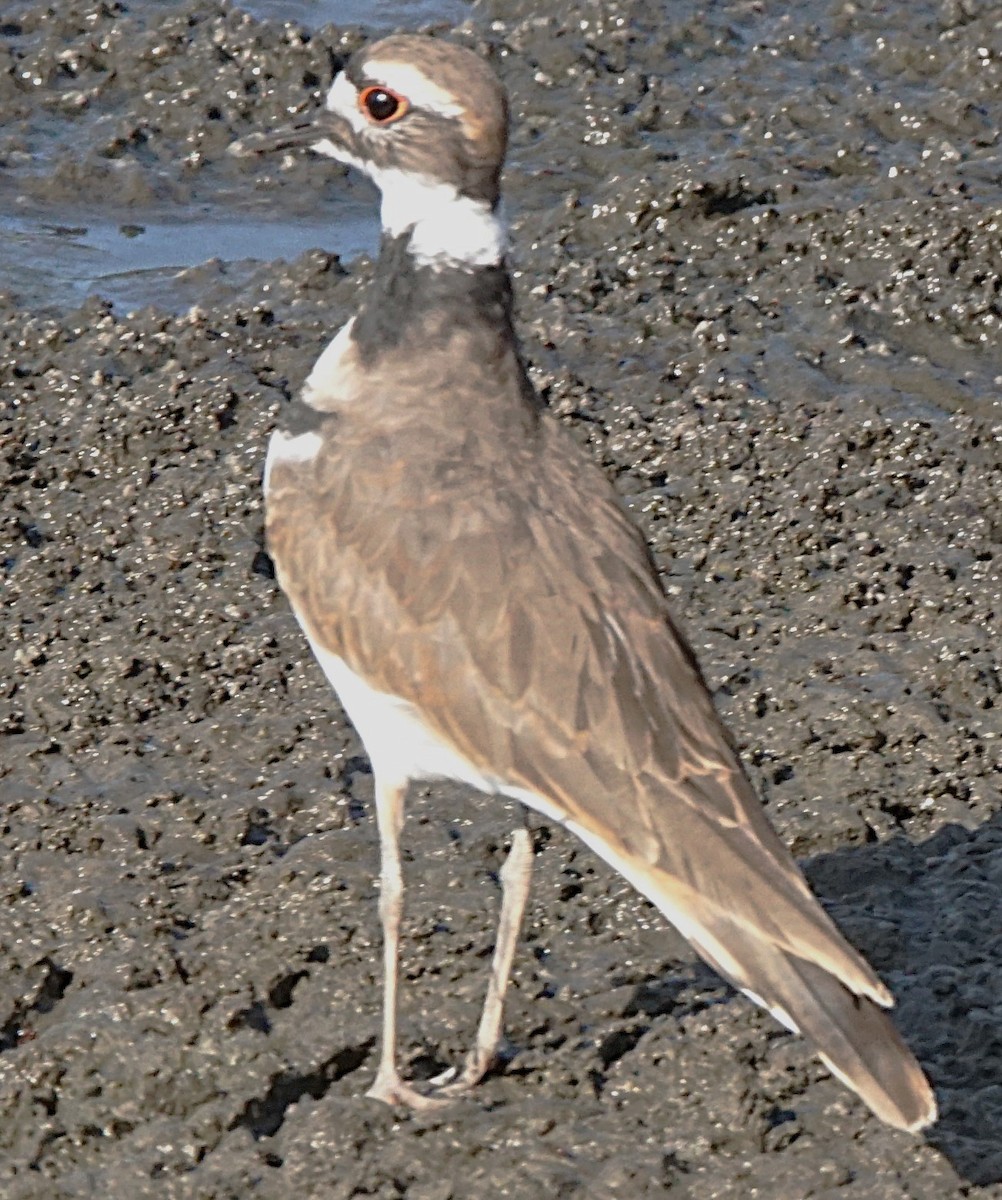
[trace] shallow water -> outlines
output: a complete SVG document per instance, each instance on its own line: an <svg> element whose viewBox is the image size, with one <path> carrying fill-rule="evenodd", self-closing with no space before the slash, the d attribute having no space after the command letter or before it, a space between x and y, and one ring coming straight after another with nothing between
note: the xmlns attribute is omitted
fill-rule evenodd
<svg viewBox="0 0 1002 1200"><path fill-rule="evenodd" d="M288 215L278 203L268 211L247 212L243 197L221 180L194 199L152 206L121 204L112 194L93 207L81 202L73 190L57 186L29 198L18 192L21 175L36 178L61 156L83 153L101 115L95 112L94 120L77 121L71 126L52 122L40 152L7 163L0 195L0 230L6 250L0 258L0 288L30 303L69 308L96 293L126 308L153 303L179 312L191 302L182 271L211 260L232 264L290 259L311 248L320 248L349 259L373 250L378 242L378 223L371 203L335 202L315 218ZM369 36L401 29L461 23L470 8L460 0L402 0L374 5L357 0L285 3L259 0L238 6L258 20L294 24L311 31L337 23L341 27L364 26ZM139 25L154 29L164 7L152 0L129 3L129 16ZM12 45L20 40L7 33Z"/></svg>
<svg viewBox="0 0 1002 1200"><path fill-rule="evenodd" d="M360 254L372 252L378 241L378 223L370 204L353 216L340 211L336 225L329 220L232 219L221 209L207 209L201 219L185 209L137 224L89 220L81 224L62 224L54 214L43 221L8 215L0 217L0 231L5 247L0 286L21 297L24 303L76 307L88 296L96 294L128 309L153 303L168 310L184 309L189 302L183 271L214 260L230 265L282 259L290 260L313 248L326 248L349 260Z"/></svg>

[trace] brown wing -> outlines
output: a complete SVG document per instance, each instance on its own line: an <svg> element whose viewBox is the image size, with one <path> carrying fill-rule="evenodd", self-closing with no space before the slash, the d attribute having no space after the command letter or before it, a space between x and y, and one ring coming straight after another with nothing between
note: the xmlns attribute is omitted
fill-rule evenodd
<svg viewBox="0 0 1002 1200"><path fill-rule="evenodd" d="M314 636L380 689L415 703L435 730L483 771L546 798L653 881L643 889L669 913L682 909L704 924L717 912L735 916L750 932L830 968L852 988L887 1004L889 994L863 960L848 947L810 893L792 859L766 820L710 700L691 652L670 616L642 540L602 475L555 424L545 417L518 431L505 458L482 453L478 428L453 435L451 445L412 420L402 431L377 436L342 422L304 490L301 468L273 474L269 504L269 538L285 589ZM405 468L397 438L408 438Z"/></svg>
<svg viewBox="0 0 1002 1200"><path fill-rule="evenodd" d="M393 423L343 420L315 463L273 470L267 531L281 582L311 636L377 688L414 703L434 730L484 773L541 799L663 910L714 967L816 1043L828 1065L890 1123L914 1130L935 1119L935 1101L920 1068L880 1008L892 1002L887 989L826 916L766 818L712 705L693 655L669 613L645 546L602 475L553 422L519 408L506 424L493 411L426 428L419 415Z"/></svg>

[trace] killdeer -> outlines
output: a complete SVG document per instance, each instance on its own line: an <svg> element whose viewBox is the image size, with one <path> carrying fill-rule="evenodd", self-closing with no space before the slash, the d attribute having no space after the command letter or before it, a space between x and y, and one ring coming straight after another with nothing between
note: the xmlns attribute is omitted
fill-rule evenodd
<svg viewBox="0 0 1002 1200"><path fill-rule="evenodd" d="M372 760L381 854L380 912L384 936L384 1011L380 1062L370 1096L422 1109L475 1085L492 1062L500 1035L503 998L529 884L532 850L526 829L516 831L504 870L500 926L479 1032L461 1073L424 1090L402 1079L396 1063L397 963L403 887L399 845L408 783L444 777L517 800L571 830L660 909L708 963L786 1026L811 1040L825 1063L888 1124L915 1131L936 1119L935 1099L925 1076L884 1011L893 1001L890 992L823 911L765 815L714 708L694 656L669 610L649 551L601 471L541 407L527 376L515 335L498 190L509 121L505 93L491 69L469 49L422 37L392 35L356 56L331 86L324 109L305 124L238 142L236 153L305 146L364 171L382 190L382 241L374 276L358 312L326 347L271 440L265 472L267 538L282 589Z"/></svg>

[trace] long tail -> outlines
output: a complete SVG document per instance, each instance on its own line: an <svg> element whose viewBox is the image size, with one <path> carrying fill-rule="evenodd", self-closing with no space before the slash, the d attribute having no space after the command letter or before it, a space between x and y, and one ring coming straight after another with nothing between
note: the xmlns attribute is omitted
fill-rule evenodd
<svg viewBox="0 0 1002 1200"><path fill-rule="evenodd" d="M774 875L767 888L747 886L741 900L726 894L726 906L703 894L680 884L680 872L659 871L633 857L610 851L609 845L579 828L577 833L647 896L723 977L768 1011L787 1028L806 1037L832 1072L859 1095L882 1121L913 1132L933 1123L937 1117L936 1099L923 1071L884 1010L893 1004L893 997L862 957L846 943L797 873L798 889L788 896ZM714 876L726 887L740 877L741 861L732 856ZM719 837L714 848L720 858L728 847Z"/></svg>
<svg viewBox="0 0 1002 1200"><path fill-rule="evenodd" d="M879 1118L896 1127L914 1132L934 1122L938 1114L934 1094L921 1068L883 1008L867 996L857 995L823 967L798 957L774 945L746 938L728 941L726 964L699 942L696 948L726 977L789 1028L810 1040L831 1072L860 1095Z"/></svg>

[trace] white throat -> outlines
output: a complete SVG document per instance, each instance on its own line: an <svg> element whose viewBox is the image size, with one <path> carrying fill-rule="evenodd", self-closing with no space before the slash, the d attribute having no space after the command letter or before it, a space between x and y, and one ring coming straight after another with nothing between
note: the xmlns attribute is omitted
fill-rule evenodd
<svg viewBox="0 0 1002 1200"><path fill-rule="evenodd" d="M364 161L329 139L322 139L313 145L313 149L363 171L376 183L382 194L381 214L383 231L393 237L412 229L411 250L419 264L440 267L455 265L474 267L496 265L502 261L507 248L507 232L499 211L492 211L488 203L463 196L451 185L442 183L417 172L375 166L371 161ZM447 116L456 116L460 111L445 92L430 83L422 73L396 64L370 63L371 71L404 77L403 90L421 106ZM326 98L326 108L341 117L360 136L372 135L371 127L359 110L357 91L342 71L335 79Z"/></svg>
<svg viewBox="0 0 1002 1200"><path fill-rule="evenodd" d="M411 172L369 167L369 174L382 192L381 220L384 232L394 237L412 229L410 250L420 264L435 267L458 265L470 267L496 265L503 259L507 245L506 229L498 211L492 211L488 203L460 195L454 187Z"/></svg>

